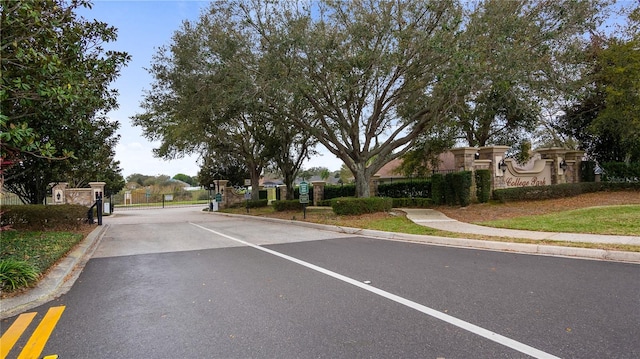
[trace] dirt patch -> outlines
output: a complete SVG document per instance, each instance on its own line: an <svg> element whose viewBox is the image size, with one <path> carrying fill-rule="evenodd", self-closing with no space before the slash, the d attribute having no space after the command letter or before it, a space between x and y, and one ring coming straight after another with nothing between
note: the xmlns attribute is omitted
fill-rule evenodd
<svg viewBox="0 0 640 359"><path fill-rule="evenodd" d="M525 201L509 203L496 203L472 204L467 207L450 207L442 206L435 208L451 218L464 222L473 223L492 220L507 219L517 217L537 215L590 207L603 206L633 204L640 204L640 191L624 191L620 192L602 192L583 194L578 196L566 198L535 201Z"/></svg>

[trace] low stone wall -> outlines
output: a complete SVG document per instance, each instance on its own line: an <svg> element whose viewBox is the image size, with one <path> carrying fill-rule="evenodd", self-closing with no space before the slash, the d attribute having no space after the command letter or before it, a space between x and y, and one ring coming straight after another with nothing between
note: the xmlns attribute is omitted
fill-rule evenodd
<svg viewBox="0 0 640 359"><path fill-rule="evenodd" d="M68 188L68 183L64 182L61 182L52 187L52 193L53 205L66 204L76 204L91 207L95 202L98 197L103 197L104 192L105 182L90 182L89 184L90 188Z"/></svg>

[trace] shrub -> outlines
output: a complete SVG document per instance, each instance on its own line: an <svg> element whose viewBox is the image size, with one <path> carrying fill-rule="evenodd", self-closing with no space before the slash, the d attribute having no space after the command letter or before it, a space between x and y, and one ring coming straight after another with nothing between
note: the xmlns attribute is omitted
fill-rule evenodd
<svg viewBox="0 0 640 359"><path fill-rule="evenodd" d="M440 205L445 203L445 185L444 176L441 174L433 174L431 177L431 186L432 200L434 205Z"/></svg>
<svg viewBox="0 0 640 359"><path fill-rule="evenodd" d="M461 171L453 173L453 181L452 185L455 199L454 204L458 204L463 207L469 206L471 199L471 195L472 171Z"/></svg>
<svg viewBox="0 0 640 359"><path fill-rule="evenodd" d="M324 199L327 200L335 198L346 197L355 197L355 184L346 184L344 185L326 185L324 189Z"/></svg>
<svg viewBox="0 0 640 359"><path fill-rule="evenodd" d="M443 186L444 194L444 203L450 206L456 205L456 199L454 183L454 173L447 173L444 177L444 182Z"/></svg>
<svg viewBox="0 0 640 359"><path fill-rule="evenodd" d="M524 200L539 200L570 197L575 196L585 193L590 193L603 191L635 190L640 192L640 182L584 182L580 183L576 183L542 186L536 186L513 188L495 190L493 193L493 198L501 202L506 202Z"/></svg>
<svg viewBox="0 0 640 359"><path fill-rule="evenodd" d="M317 205L320 206L324 206L328 207L333 205L332 204L333 199L326 199L324 200L318 201Z"/></svg>
<svg viewBox="0 0 640 359"><path fill-rule="evenodd" d="M640 181L640 163L607 162L602 164L603 174L603 180L613 182L636 182Z"/></svg>
<svg viewBox="0 0 640 359"><path fill-rule="evenodd" d="M334 212L338 215L358 215L366 213L372 213L385 211L389 211L392 207L392 198L374 197L369 198L340 198L332 200L332 207Z"/></svg>
<svg viewBox="0 0 640 359"><path fill-rule="evenodd" d="M392 198L392 208L423 208L430 207L433 203L432 199L428 198Z"/></svg>
<svg viewBox="0 0 640 359"><path fill-rule="evenodd" d="M257 200L250 200L246 201L245 206L248 208L255 208L264 207L268 206L268 200L266 199L261 199Z"/></svg>
<svg viewBox="0 0 640 359"><path fill-rule="evenodd" d="M484 169L476 170L475 174L476 184L476 192L477 198L480 203L484 203L488 202L491 196L491 175L490 170Z"/></svg>
<svg viewBox="0 0 640 359"><path fill-rule="evenodd" d="M3 206L4 212L0 221L1 226L11 225L13 229L22 230L37 230L57 228L76 228L83 224L87 218L88 207L77 205L72 205L66 204L64 205L31 205Z"/></svg>
<svg viewBox="0 0 640 359"><path fill-rule="evenodd" d="M582 161L580 165L580 181L583 182L595 182L595 171L596 163L593 161Z"/></svg>
<svg viewBox="0 0 640 359"><path fill-rule="evenodd" d="M275 211L300 210L302 209L302 204L298 201L300 200L282 200L280 201L276 201L272 202L272 205Z"/></svg>
<svg viewBox="0 0 640 359"><path fill-rule="evenodd" d="M410 181L404 180L390 183L383 183L378 186L378 195L382 197L401 198L411 198L415 197L426 198L431 198L431 180L412 180Z"/></svg>
<svg viewBox="0 0 640 359"><path fill-rule="evenodd" d="M13 259L4 259L0 261L0 289L8 291L13 291L19 288L29 286L38 279L39 273L37 269L26 261L21 261Z"/></svg>

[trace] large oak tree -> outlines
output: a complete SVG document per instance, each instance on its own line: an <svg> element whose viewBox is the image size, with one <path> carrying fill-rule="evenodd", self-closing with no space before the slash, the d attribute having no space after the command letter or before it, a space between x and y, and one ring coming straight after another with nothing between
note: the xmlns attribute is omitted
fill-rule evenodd
<svg viewBox="0 0 640 359"><path fill-rule="evenodd" d="M206 173L227 167L228 163L216 163L234 157L243 161L250 176L253 189L252 194L257 200L259 180L264 168L271 163L276 163L291 187L296 173L313 142L305 132L288 125L289 117L305 118L304 104L288 92L279 90L271 82L273 71L267 58L262 56L259 38L248 28L242 26L243 19L234 12L233 3L216 2L195 22L187 22L174 34L171 44L163 48L157 53L149 70L155 80L142 103L144 112L133 117L133 123L141 127L148 138L161 141L161 146L154 151L158 157L171 158L189 153L200 153L204 158L202 172Z"/></svg>

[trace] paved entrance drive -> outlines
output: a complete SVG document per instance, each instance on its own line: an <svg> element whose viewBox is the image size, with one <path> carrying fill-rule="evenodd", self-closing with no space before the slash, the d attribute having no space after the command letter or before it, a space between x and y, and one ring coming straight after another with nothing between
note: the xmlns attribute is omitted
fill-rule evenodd
<svg viewBox="0 0 640 359"><path fill-rule="evenodd" d="M69 292L54 301L33 309L34 318L7 356L16 358L30 337L40 335L33 329L52 307L61 314L42 351L42 356L55 354L62 358L354 358L366 357L439 358L613 357L635 358L640 356L637 334L640 328L640 265L494 252L382 240L241 217L229 217L188 208L129 212L104 219L107 227L100 245ZM19 319L17 315L2 322L3 340L5 331Z"/></svg>

